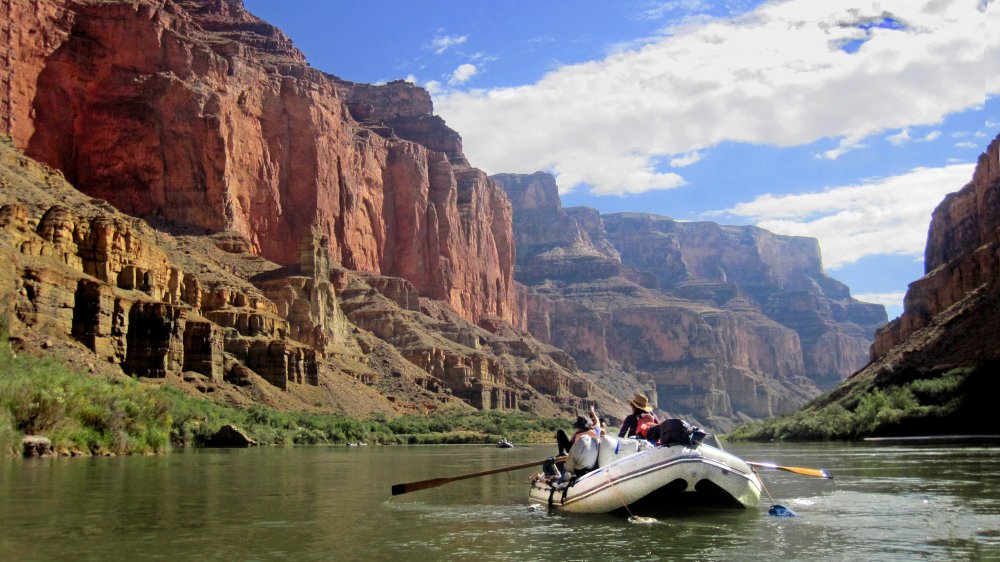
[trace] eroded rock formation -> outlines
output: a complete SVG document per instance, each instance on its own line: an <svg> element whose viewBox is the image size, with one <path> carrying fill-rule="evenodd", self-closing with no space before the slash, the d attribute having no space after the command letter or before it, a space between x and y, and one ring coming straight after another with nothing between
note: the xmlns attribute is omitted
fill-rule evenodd
<svg viewBox="0 0 1000 562"><path fill-rule="evenodd" d="M247 252L251 244L232 230L211 235L171 235L74 190L56 173L22 155L5 140L0 140L0 291L11 336L19 341L38 337L71 340L101 362L134 377L170 380L201 392L225 394L232 402L264 400L281 407L322 407L340 411L425 412L446 404L466 404L474 408L527 411L548 415L578 411L591 399L613 406L616 400L579 374L572 358L493 315L482 320L491 330L474 325L440 301L422 297L409 280L347 270L331 262L324 235L313 230L300 241L296 263L284 267Z"/></svg>
<svg viewBox="0 0 1000 562"><path fill-rule="evenodd" d="M249 242L250 251L282 265L294 265L303 236L318 231L335 261L352 269L408 279L423 296L443 300L465 318L476 322L486 315L515 320L509 204L502 192L482 173L470 167L461 152L461 138L433 114L429 93L403 81L377 86L348 83L310 68L282 32L248 13L239 1L179 0L116 1L9 0L2 5L10 24L2 26L1 42L9 46L0 96L0 120L26 154L60 170L75 187L132 215L209 232L234 231Z"/></svg>
<svg viewBox="0 0 1000 562"><path fill-rule="evenodd" d="M594 208L562 208L554 178L546 173L527 175L501 174L493 178L505 188L514 206L514 224L517 253L516 279L530 286L522 295L528 329L542 340L569 351L585 371L633 373L635 380L630 387L649 385L664 410L693 415L723 429L743 419L766 417L790 411L824 387L832 386L864 365L873 328L886 320L883 307L851 300L848 288L823 274L816 240L775 235L757 228L724 226L711 223L682 223L660 216L630 213L601 216Z"/></svg>

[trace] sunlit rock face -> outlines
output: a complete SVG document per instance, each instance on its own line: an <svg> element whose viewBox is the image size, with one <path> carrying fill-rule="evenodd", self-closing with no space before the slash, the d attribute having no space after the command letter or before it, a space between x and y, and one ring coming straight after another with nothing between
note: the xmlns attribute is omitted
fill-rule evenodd
<svg viewBox="0 0 1000 562"><path fill-rule="evenodd" d="M17 24L3 27L3 40L14 52L1 94L0 122L26 154L60 170L74 186L132 215L201 232L234 231L249 242L249 250L281 265L294 264L301 238L315 229L325 239L334 261L350 268L408 279L423 296L444 301L466 319L477 321L487 316L516 321L510 205L502 191L464 159L460 137L433 114L429 93L403 81L380 86L350 83L312 69L282 32L247 12L239 1L171 0L128 2L39 0L9 0L5 15Z"/></svg>
<svg viewBox="0 0 1000 562"><path fill-rule="evenodd" d="M529 411L548 416L573 413L596 401L611 415L625 415L625 406L581 375L568 353L537 341L525 330L524 287L515 283L511 204L502 189L465 159L460 136L434 114L429 93L401 80L378 86L347 82L309 67L284 33L248 13L239 0L8 0L0 3L0 40L9 55L0 55L0 132L0 178L0 294L17 338L61 338L100 361L133 376L192 382L201 392L218 392L241 404L263 401L282 408L323 409L363 416L372 412L425 413L444 405Z"/></svg>
<svg viewBox="0 0 1000 562"><path fill-rule="evenodd" d="M815 239L781 236L757 228L724 226L713 223L682 223L662 216L634 213L603 215L590 208L561 208L554 178L546 173L527 175L502 174L492 177L505 188L514 208L514 237L517 243L516 279L528 285L524 296L527 326L537 337L570 352L581 367L591 372L616 371L632 372L638 385L648 384L663 410L688 412L721 428L747 418L759 418L789 411L823 388L831 387L864 365L874 327L885 322L885 308L852 300L847 287L824 274Z"/></svg>
<svg viewBox="0 0 1000 562"><path fill-rule="evenodd" d="M996 322L986 313L993 308L985 301L1000 288L1000 188L1000 137L996 137L980 157L972 180L958 191L947 195L933 213L925 253L925 276L911 283L905 296L903 314L877 333L871 352L873 360L888 359L896 346L926 350L935 349L928 362L943 363L949 360L959 363L979 362L997 357L998 349L993 336L982 331ZM951 324L974 325L975 336L971 331L961 344L954 343L944 348L935 342L941 339L964 339L945 327Z"/></svg>

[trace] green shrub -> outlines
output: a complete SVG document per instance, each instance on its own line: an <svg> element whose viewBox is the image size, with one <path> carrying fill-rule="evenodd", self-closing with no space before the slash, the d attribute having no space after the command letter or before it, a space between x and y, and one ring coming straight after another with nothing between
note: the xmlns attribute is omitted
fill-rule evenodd
<svg viewBox="0 0 1000 562"><path fill-rule="evenodd" d="M75 373L53 357L38 358L25 354L14 355L4 346L0 346L0 420L0 430L5 441L18 441L22 434L42 434L48 436L58 450L76 450L96 454L121 454L159 452L167 449L171 422L167 406L156 390L131 380L112 381L105 378Z"/></svg>

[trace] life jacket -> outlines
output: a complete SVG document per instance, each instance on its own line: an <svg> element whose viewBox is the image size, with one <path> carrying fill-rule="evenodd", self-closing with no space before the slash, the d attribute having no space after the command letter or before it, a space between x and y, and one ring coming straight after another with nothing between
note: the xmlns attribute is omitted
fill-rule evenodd
<svg viewBox="0 0 1000 562"><path fill-rule="evenodd" d="M658 425L657 419L651 413L643 413L637 418L637 422L635 436L645 439L649 437L649 431Z"/></svg>

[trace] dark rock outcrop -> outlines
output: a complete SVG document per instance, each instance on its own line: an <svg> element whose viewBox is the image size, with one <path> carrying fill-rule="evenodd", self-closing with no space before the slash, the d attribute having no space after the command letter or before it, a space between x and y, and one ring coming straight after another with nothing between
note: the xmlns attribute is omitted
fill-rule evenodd
<svg viewBox="0 0 1000 562"><path fill-rule="evenodd" d="M26 435L22 440L22 456L27 458L40 457L45 457L54 456L55 454L51 440L47 437L36 435Z"/></svg>
<svg viewBox="0 0 1000 562"><path fill-rule="evenodd" d="M925 276L911 283L904 299L904 313L878 333L871 349L872 360L884 358L896 347L955 306L967 307L966 298L974 299L1000 283L1000 136L991 142L986 151L980 156L972 181L958 191L948 195L935 210L932 216L925 253ZM989 354L991 346L980 343L984 346L983 352Z"/></svg>

